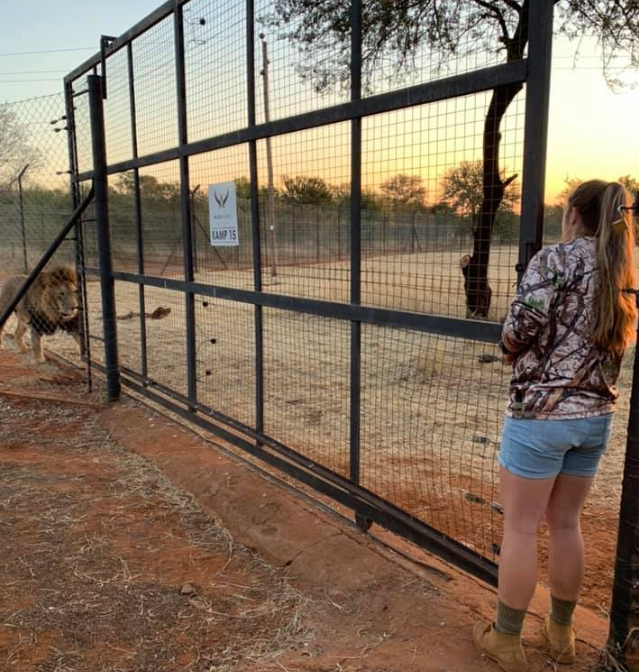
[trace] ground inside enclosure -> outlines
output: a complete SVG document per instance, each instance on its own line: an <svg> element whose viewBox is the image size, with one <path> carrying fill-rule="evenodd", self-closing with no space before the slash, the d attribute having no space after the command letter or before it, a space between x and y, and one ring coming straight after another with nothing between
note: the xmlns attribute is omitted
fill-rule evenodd
<svg viewBox="0 0 639 672"><path fill-rule="evenodd" d="M498 348L491 344L366 325L362 329L362 392L361 479L368 489L492 559L498 556L501 533L501 517L496 482L496 459L510 369L499 362ZM319 463L343 475L348 475L348 419L350 335L348 322L264 308L265 425L267 434ZM202 403L250 426L254 424L255 364L253 306L210 297L196 297L196 335L198 395ZM584 531L590 541L584 602L595 610L606 610L609 602L626 437L632 358L629 352L619 382L620 396L613 436L584 515ZM163 317L146 319L148 377L182 393L187 393L184 296L177 291L146 287L146 313ZM139 287L131 283L115 282L121 362L134 371L141 372ZM327 299L339 284L334 269L323 267L285 267L265 290ZM400 287L409 288L415 279L407 266L404 279L392 273L405 263L406 254L366 263L387 275L388 297L401 297ZM423 257L421 267L437 268L430 285L415 292L442 301L442 294L433 283L442 276L453 277L453 254ZM200 281L249 289L252 282L250 271L203 273ZM98 282L89 282L88 301L92 335L100 336L102 329ZM74 341L64 334L47 340L50 346L70 357L78 354ZM447 296L447 313L464 316L462 283ZM95 340L92 354L101 359L102 344ZM404 303L403 308L428 308Z"/></svg>
<svg viewBox="0 0 639 672"><path fill-rule="evenodd" d="M476 652L470 640L471 625L478 615L490 616L495 595L491 590L423 552L411 549L421 562L408 561L398 550L408 547L394 538L395 552L256 471L177 424L130 399L105 409L99 392L90 396L76 374L49 363L37 367L13 350L0 354L0 500L3 549L0 561L0 669L34 672L131 672L253 670L333 672L467 671L497 669ZM579 670L594 670L607 628L603 618L582 607L577 613ZM540 586L524 633L534 672L550 669L540 631L548 593Z"/></svg>

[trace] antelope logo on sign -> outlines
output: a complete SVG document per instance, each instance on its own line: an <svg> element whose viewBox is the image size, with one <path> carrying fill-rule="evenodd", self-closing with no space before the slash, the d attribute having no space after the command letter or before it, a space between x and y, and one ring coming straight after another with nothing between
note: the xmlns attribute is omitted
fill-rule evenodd
<svg viewBox="0 0 639 672"><path fill-rule="evenodd" d="M221 197L216 190L216 192L214 192L214 197L218 205L221 209L225 208L227 202L229 197L229 190L227 190L225 194Z"/></svg>
<svg viewBox="0 0 639 672"><path fill-rule="evenodd" d="M211 246L239 246L239 231L237 207L236 183L228 181L209 185L208 193L209 197L210 237Z"/></svg>

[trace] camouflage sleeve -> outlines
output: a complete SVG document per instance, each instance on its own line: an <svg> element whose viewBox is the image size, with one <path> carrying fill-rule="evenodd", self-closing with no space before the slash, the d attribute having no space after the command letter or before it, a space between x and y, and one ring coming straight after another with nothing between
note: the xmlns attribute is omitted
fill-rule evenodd
<svg viewBox="0 0 639 672"><path fill-rule="evenodd" d="M556 284L556 274L549 266L550 250L542 250L532 258L522 278L516 297L511 306L502 331L502 340L506 349L512 353L518 353L526 349L537 337L539 333L548 321L548 316Z"/></svg>

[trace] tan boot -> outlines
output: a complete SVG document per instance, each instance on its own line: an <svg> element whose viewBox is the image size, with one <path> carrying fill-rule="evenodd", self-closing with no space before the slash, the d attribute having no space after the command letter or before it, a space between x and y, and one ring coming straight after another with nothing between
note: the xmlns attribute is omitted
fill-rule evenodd
<svg viewBox="0 0 639 672"><path fill-rule="evenodd" d="M506 672L525 672L529 669L519 635L510 635L501 633L495 630L492 624L488 624L484 622L477 622L473 630L473 638L477 646L484 654L497 663L500 668Z"/></svg>
<svg viewBox="0 0 639 672"><path fill-rule="evenodd" d="M574 663L576 659L575 646L575 634L572 625L560 625L549 616L544 620L543 629L543 633L550 643L550 654L553 660L562 664L570 664Z"/></svg>

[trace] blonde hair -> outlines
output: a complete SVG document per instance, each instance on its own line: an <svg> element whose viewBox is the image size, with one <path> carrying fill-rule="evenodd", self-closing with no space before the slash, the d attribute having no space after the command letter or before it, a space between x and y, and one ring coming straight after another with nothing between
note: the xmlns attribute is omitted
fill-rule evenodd
<svg viewBox="0 0 639 672"><path fill-rule="evenodd" d="M568 198L567 207L574 207L579 214L587 231L597 239L597 253L599 284L595 305L596 318L592 338L594 343L604 350L617 353L622 352L635 338L635 324L637 313L635 294L627 291L635 288L634 250L635 242L634 224L627 210L619 211L619 206L630 206L630 195L620 183L591 180L578 185Z"/></svg>

